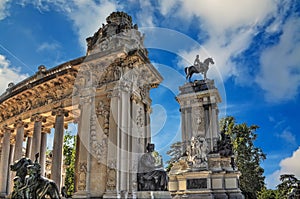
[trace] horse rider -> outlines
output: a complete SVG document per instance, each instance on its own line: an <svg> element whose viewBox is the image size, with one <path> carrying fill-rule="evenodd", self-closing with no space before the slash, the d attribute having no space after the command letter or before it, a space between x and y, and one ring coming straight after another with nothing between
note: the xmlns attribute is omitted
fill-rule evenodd
<svg viewBox="0 0 300 199"><path fill-rule="evenodd" d="M199 55L196 55L196 58L194 62L194 67L199 71L200 71L201 63L199 59Z"/></svg>

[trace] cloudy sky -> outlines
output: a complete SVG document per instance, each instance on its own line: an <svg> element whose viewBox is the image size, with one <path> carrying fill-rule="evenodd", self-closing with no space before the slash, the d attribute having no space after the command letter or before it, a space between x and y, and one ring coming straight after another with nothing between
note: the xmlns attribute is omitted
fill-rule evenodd
<svg viewBox="0 0 300 199"><path fill-rule="evenodd" d="M154 1L132 0L126 1L94 0L0 0L0 93L4 92L9 82L17 82L35 73L39 65L44 64L48 69L72 59L85 55L86 48L85 38L92 36L105 21L106 17L113 11L124 11L131 15L134 23L138 24L140 30L146 35L145 44L149 51L149 56L152 62L165 78L161 86L150 93L153 99L152 129L153 139L157 149L164 153L172 142L180 139L180 118L179 107L174 98L178 93L178 86L185 84L183 68L193 63L195 56L199 53L201 61L207 57L213 57L215 61L208 74L208 78L215 80L221 94L223 102L219 105L221 118L229 114L235 117L238 123L256 124L260 126L256 145L262 148L267 155L267 160L263 162L268 187L273 187L278 184L280 173L293 173L300 179L300 138L299 131L300 117L296 114L300 109L300 97L299 93L300 79L300 2L296 0L229 0L225 1L215 0L158 0ZM203 78L199 75L193 78Z"/></svg>

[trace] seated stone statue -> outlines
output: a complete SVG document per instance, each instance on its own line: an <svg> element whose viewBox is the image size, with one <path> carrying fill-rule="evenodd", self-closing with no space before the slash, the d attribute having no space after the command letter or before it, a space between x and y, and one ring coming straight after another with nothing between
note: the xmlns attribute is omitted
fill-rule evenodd
<svg viewBox="0 0 300 199"><path fill-rule="evenodd" d="M139 163L138 184L138 190L141 191L163 191L167 190L168 181L168 177L166 172L163 167L163 163L161 155L156 151L154 151L154 149L155 145L149 143L147 146L147 153L143 154L141 158Z"/></svg>

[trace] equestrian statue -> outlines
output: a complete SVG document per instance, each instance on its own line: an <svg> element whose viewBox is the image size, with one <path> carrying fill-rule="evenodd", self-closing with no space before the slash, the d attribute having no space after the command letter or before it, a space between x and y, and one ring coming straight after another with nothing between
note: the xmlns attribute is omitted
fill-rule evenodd
<svg viewBox="0 0 300 199"><path fill-rule="evenodd" d="M13 180L14 184L13 191L10 198L19 199L45 199L43 198L59 199L60 195L57 186L54 181L41 176L41 167L38 161L39 153L37 153L35 157L36 159L34 163L28 158L24 157L14 162L10 167L11 171L16 171L16 176Z"/></svg>
<svg viewBox="0 0 300 199"><path fill-rule="evenodd" d="M214 62L212 58L206 58L203 63L199 60L199 55L196 55L196 58L194 62L194 65L190 66L185 68L186 79L189 80L190 83L191 79L191 78L194 73L200 73L204 76L204 80L207 80L207 72L209 68L209 64L214 64Z"/></svg>

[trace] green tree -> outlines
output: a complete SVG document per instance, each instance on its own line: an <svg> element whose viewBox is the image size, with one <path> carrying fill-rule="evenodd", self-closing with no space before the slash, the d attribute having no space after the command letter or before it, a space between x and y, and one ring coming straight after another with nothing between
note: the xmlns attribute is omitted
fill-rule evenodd
<svg viewBox="0 0 300 199"><path fill-rule="evenodd" d="M280 191L276 189L277 190L267 189L265 188L263 189L259 192L258 193L257 199L282 199L283 197Z"/></svg>
<svg viewBox="0 0 300 199"><path fill-rule="evenodd" d="M298 183L298 179L297 179L294 174L282 174L281 176L280 174L280 179L281 183L278 185L277 186L278 189L283 197L281 198L288 198L288 193L292 190L293 186L297 181Z"/></svg>
<svg viewBox="0 0 300 199"><path fill-rule="evenodd" d="M177 162L182 156L183 143L180 141L178 141L174 143L170 146L170 150L167 151L167 156L168 154L171 158L167 161L167 164L172 165L172 163Z"/></svg>
<svg viewBox="0 0 300 199"><path fill-rule="evenodd" d="M263 175L264 169L260 166L260 162L266 158L266 155L262 151L262 149L255 147L254 142L257 138L257 134L254 132L259 128L257 125L253 125L249 126L244 123L240 124L236 124L234 117L226 117L220 121L220 129L231 137L231 139L233 146L233 150L235 154L235 162L238 168L241 173L240 180L240 187L246 199L257 198L257 193L262 190L265 186L264 181L265 177Z"/></svg>
<svg viewBox="0 0 300 199"><path fill-rule="evenodd" d="M71 132L70 131L66 131L64 136L63 153L65 160L64 158L64 163L66 167L66 172L65 185L67 192L68 195L72 195L74 192L75 187L74 187L75 167L76 146L76 136L71 134Z"/></svg>

